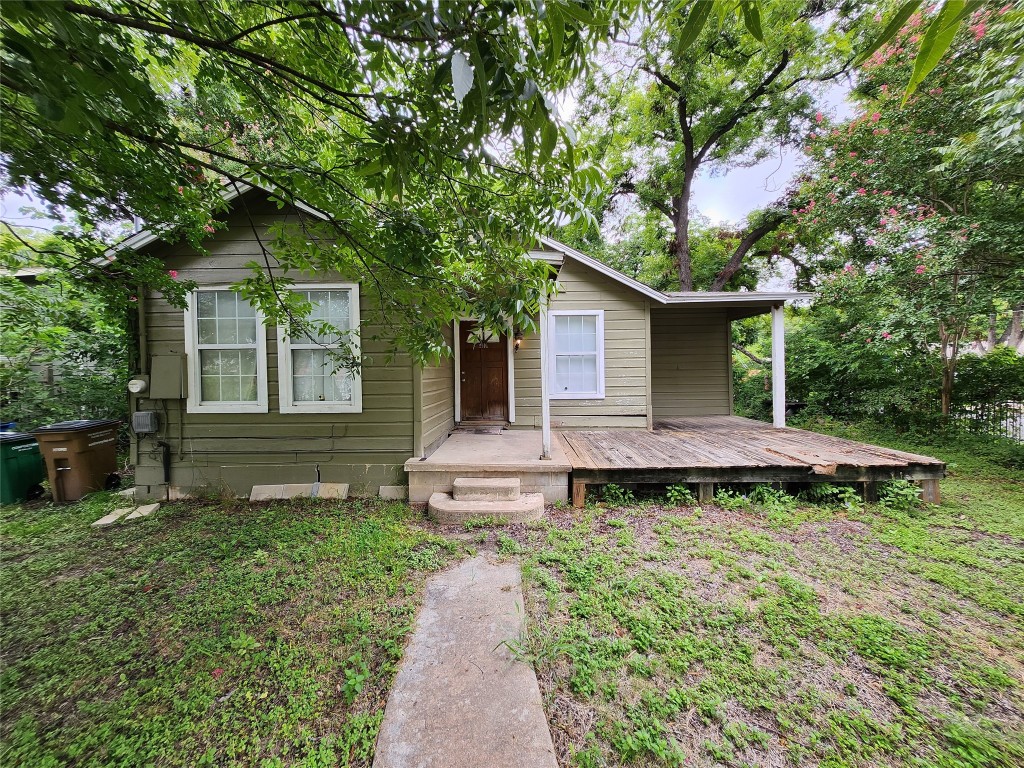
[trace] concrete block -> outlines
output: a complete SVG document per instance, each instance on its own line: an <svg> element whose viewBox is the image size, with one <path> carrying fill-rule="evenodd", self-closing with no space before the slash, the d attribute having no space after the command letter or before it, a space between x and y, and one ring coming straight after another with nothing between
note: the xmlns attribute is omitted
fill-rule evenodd
<svg viewBox="0 0 1024 768"><path fill-rule="evenodd" d="M160 508L160 503L153 503L145 505L139 507L125 518L125 522L149 516Z"/></svg>
<svg viewBox="0 0 1024 768"><path fill-rule="evenodd" d="M95 521L90 526L96 528L106 527L115 523L125 516L132 512L132 507L117 509Z"/></svg>
<svg viewBox="0 0 1024 768"><path fill-rule="evenodd" d="M540 519L543 515L545 502L543 494L537 493L521 494L517 500L487 501L461 501L452 499L450 495L442 493L435 493L430 498L428 504L428 512L431 518L440 523L447 524L461 524L471 519L485 517L500 518L510 523L526 522Z"/></svg>
<svg viewBox="0 0 1024 768"><path fill-rule="evenodd" d="M381 485L379 491L379 495L382 499L395 500L405 500L409 494L409 489L407 486L395 485Z"/></svg>
<svg viewBox="0 0 1024 768"><path fill-rule="evenodd" d="M493 477L489 478L461 477L453 481L452 498L457 501L512 501L519 498L521 483L519 477Z"/></svg>
<svg viewBox="0 0 1024 768"><path fill-rule="evenodd" d="M319 483L315 491L315 498L344 500L349 496L350 485L347 483Z"/></svg>

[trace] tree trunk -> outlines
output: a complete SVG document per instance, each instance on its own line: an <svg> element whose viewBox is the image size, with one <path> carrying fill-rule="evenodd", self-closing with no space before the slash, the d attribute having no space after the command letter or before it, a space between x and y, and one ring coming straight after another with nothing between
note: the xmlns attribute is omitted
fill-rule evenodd
<svg viewBox="0 0 1024 768"><path fill-rule="evenodd" d="M1010 322L1004 332L999 338L996 343L1020 350L1021 347L1024 342L1024 306L1018 306L1013 309Z"/></svg>
<svg viewBox="0 0 1024 768"><path fill-rule="evenodd" d="M692 260L689 239L689 203L694 172L688 167L684 174L684 181L681 193L678 197L673 198L674 208L674 237L671 247L673 257L677 260L679 273L679 290L684 292L693 291Z"/></svg>
<svg viewBox="0 0 1024 768"><path fill-rule="evenodd" d="M995 348L997 340L996 333L996 313L990 313L989 316L987 345L986 352L990 352Z"/></svg>

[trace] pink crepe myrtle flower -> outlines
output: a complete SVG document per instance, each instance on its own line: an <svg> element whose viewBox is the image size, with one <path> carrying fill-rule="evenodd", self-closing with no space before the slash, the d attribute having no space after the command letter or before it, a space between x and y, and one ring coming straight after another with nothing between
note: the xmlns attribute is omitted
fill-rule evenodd
<svg viewBox="0 0 1024 768"><path fill-rule="evenodd" d="M884 217L880 219L880 225L884 227L885 226L887 225L888 221L888 220Z"/></svg>
<svg viewBox="0 0 1024 768"><path fill-rule="evenodd" d="M204 226L204 231L208 233L215 233L215 228L210 224L208 224Z"/></svg>
<svg viewBox="0 0 1024 768"><path fill-rule="evenodd" d="M891 207L888 212L890 216L896 216L898 215L898 211L895 207Z"/></svg>
<svg viewBox="0 0 1024 768"><path fill-rule="evenodd" d="M882 332L881 335L882 338L887 340L892 338L891 334L887 332Z"/></svg>
<svg viewBox="0 0 1024 768"><path fill-rule="evenodd" d="M865 162L867 165L871 165L875 164L876 160L874 159L869 159L865 160Z"/></svg>
<svg viewBox="0 0 1024 768"><path fill-rule="evenodd" d="M183 194L184 190L183 186L179 186L178 185L177 190L179 194Z"/></svg>
<svg viewBox="0 0 1024 768"><path fill-rule="evenodd" d="M872 238L868 238L866 241L866 245L870 247L870 246L874 246L877 242Z"/></svg>
<svg viewBox="0 0 1024 768"><path fill-rule="evenodd" d="M861 196L866 195L866 189L862 187L856 190L856 194Z"/></svg>
<svg viewBox="0 0 1024 768"><path fill-rule="evenodd" d="M866 343L870 343L872 342L872 338L869 337L865 339Z"/></svg>
<svg viewBox="0 0 1024 768"><path fill-rule="evenodd" d="M919 264L915 269L915 273L919 275L924 273L926 270L926 266L923 264Z"/></svg>
<svg viewBox="0 0 1024 768"><path fill-rule="evenodd" d="M178 275L177 271L172 269L168 271L168 275L173 279L177 279Z"/></svg>
<svg viewBox="0 0 1024 768"><path fill-rule="evenodd" d="M877 122L879 121L881 117L880 113L876 111L876 112L872 113L871 118L870 118L872 122Z"/></svg>
<svg viewBox="0 0 1024 768"><path fill-rule="evenodd" d="M851 178L856 178L858 174L856 173L858 172L852 172L851 174Z"/></svg>
<svg viewBox="0 0 1024 768"><path fill-rule="evenodd" d="M137 302L137 296L135 295L131 295L128 299L132 302Z"/></svg>
<svg viewBox="0 0 1024 768"><path fill-rule="evenodd" d="M883 95L887 95L889 90L889 88L888 84L883 84L880 86L880 90Z"/></svg>
<svg viewBox="0 0 1024 768"><path fill-rule="evenodd" d="M815 116L816 123L820 124L824 121L824 116L822 112L818 111Z"/></svg>
<svg viewBox="0 0 1024 768"><path fill-rule="evenodd" d="M848 153L850 157L857 157L857 153L853 151L852 151Z"/></svg>
<svg viewBox="0 0 1024 768"><path fill-rule="evenodd" d="M980 41L985 35L987 30L984 18L976 24L969 27L970 31L974 34L975 41Z"/></svg>

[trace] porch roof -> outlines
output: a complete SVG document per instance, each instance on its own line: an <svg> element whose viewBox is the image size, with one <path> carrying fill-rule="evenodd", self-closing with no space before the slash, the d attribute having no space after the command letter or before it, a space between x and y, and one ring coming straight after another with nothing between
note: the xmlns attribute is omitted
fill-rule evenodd
<svg viewBox="0 0 1024 768"><path fill-rule="evenodd" d="M583 253L552 238L543 236L539 238L543 250L530 251L530 258L546 261L554 265L560 265L567 256L652 299L660 305L726 308L730 310L730 317L737 318L763 313L786 302L812 298L811 293L782 291L694 292L663 292L646 285Z"/></svg>

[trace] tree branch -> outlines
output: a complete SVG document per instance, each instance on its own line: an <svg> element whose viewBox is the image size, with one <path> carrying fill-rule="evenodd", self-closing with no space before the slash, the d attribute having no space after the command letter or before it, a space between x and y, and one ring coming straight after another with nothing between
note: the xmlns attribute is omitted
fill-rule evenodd
<svg viewBox="0 0 1024 768"><path fill-rule="evenodd" d="M732 349L736 350L758 364L765 366L771 366L771 360L759 358L744 347L736 343L731 344Z"/></svg>
<svg viewBox="0 0 1024 768"><path fill-rule="evenodd" d="M765 236L779 227L788 217L780 213L768 217L757 226L750 230L741 241L727 263L715 278L710 288L711 292L723 290L725 285L739 270L749 249Z"/></svg>
<svg viewBox="0 0 1024 768"><path fill-rule="evenodd" d="M774 81L781 75L788 65L790 60L789 50L784 50L779 62L765 77L761 82L740 104L734 113L721 125L713 131L698 153L696 159L699 164L723 136L733 129L740 120L756 111L755 102L763 96Z"/></svg>

